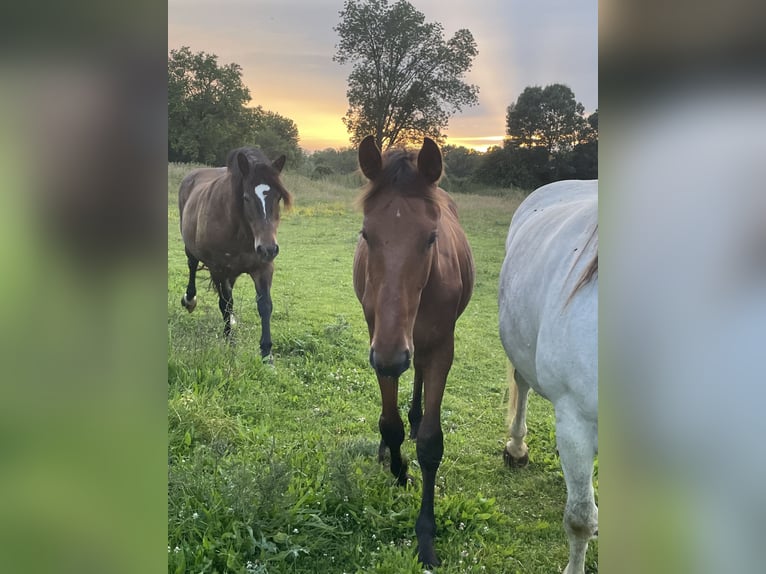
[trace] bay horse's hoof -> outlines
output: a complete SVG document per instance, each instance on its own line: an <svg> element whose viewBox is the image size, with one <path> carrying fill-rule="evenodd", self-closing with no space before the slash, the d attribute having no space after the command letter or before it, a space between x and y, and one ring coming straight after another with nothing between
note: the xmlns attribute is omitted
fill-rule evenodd
<svg viewBox="0 0 766 574"><path fill-rule="evenodd" d="M505 465L510 468L523 468L528 465L529 461L528 453L524 453L521 457L514 457L509 451L507 445L503 452L503 456Z"/></svg>
<svg viewBox="0 0 766 574"><path fill-rule="evenodd" d="M187 300L186 294L184 294L181 301L182 306L190 313L195 309L197 302L196 296L192 297L191 300Z"/></svg>

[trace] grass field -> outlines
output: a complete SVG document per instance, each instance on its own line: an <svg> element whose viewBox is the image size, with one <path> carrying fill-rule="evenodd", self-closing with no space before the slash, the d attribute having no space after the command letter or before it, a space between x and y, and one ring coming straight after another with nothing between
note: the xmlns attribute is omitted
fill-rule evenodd
<svg viewBox="0 0 766 574"><path fill-rule="evenodd" d="M274 369L261 364L259 354L260 323L255 306L255 291L248 276L242 276L235 287L235 344L231 347L222 338L222 322L215 293L207 288L206 273L198 275L198 308L190 315L180 306L188 275L179 229L175 191L188 166L170 165L168 179L168 433L168 572L317 573L423 573L416 559L414 525L420 502L421 480L413 441L406 439L402 451L409 460L414 486L399 489L389 471L377 463L379 396L377 383L369 364L366 326L352 287L352 257L362 218L352 204L359 188L286 173L282 179L295 198L295 208L284 216L279 230L280 249L272 292L274 307L272 322ZM507 436L507 364L497 331L497 283L508 225L521 196L454 195L474 254L478 276L473 298L457 325L455 360L447 383L442 412L445 452L438 474L435 507L437 526L436 549L443 563L437 572L546 573L563 571L569 553L561 519L567 494L555 447L552 408L542 397L532 394L528 414L530 463L527 469L510 471L503 466L502 451ZM405 409L411 394L412 369L400 379L400 406ZM587 571L597 573L597 542L590 543Z"/></svg>

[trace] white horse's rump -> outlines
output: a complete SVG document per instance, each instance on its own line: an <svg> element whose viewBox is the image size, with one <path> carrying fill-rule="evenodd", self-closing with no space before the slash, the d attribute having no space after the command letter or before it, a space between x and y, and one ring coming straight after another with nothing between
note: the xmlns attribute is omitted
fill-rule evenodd
<svg viewBox="0 0 766 574"><path fill-rule="evenodd" d="M592 483L593 460L597 451L597 429L598 359L597 354L598 244L597 209L598 181L561 181L538 188L519 207L513 217L506 243L506 257L501 271L499 293L499 323L501 340L515 371L512 391L517 397L514 418L510 428L511 439L506 446L506 460L526 463L527 447L524 442L527 395L530 388L551 401L555 410L557 443L568 491L564 522L570 545L570 555L565 574L583 574L588 540L597 533L597 514Z"/></svg>

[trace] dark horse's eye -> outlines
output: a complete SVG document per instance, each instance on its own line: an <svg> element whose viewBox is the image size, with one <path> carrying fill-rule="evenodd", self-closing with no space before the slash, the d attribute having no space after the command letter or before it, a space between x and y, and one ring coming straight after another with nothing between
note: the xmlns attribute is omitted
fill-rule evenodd
<svg viewBox="0 0 766 574"><path fill-rule="evenodd" d="M368 238L365 230L363 228L360 232L362 237L366 242Z"/></svg>
<svg viewBox="0 0 766 574"><path fill-rule="evenodd" d="M428 239L427 245L429 246L433 245L437 237L437 232L435 231L433 231L430 235Z"/></svg>

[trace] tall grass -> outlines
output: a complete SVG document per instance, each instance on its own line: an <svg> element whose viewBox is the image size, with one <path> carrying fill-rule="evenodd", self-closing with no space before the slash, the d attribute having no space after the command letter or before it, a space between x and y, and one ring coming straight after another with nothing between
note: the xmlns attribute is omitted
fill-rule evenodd
<svg viewBox="0 0 766 574"><path fill-rule="evenodd" d="M362 217L352 205L362 181L313 180L289 171L282 178L295 197L295 208L284 216L279 232L280 248L273 288L274 369L259 361L259 324L251 281L244 275L233 290L238 321L232 346L222 339L222 322L215 297L200 276L197 310L189 315L179 304L187 279L175 197L179 181L190 166L170 164L168 174L168 334L168 572L318 573L373 572L398 574L423 572L416 560L414 526L420 502L421 481L413 441L406 440L402 452L410 459L414 485L399 489L390 473L377 463L379 392L367 359L367 330L352 288L351 265ZM446 451L437 478L437 551L444 562L438 572L544 573L561 571L567 560L567 542L561 525L566 489L555 450L552 408L541 397L531 396L528 423L531 466L512 472L503 467L502 450L506 439L507 365L497 331L497 283L509 220L523 193L502 196L454 195L477 263L475 295L457 326L455 361L447 383L442 412ZM411 370L401 378L400 407L405 408L410 398ZM592 544L587 560L590 571L597 572L597 544Z"/></svg>

